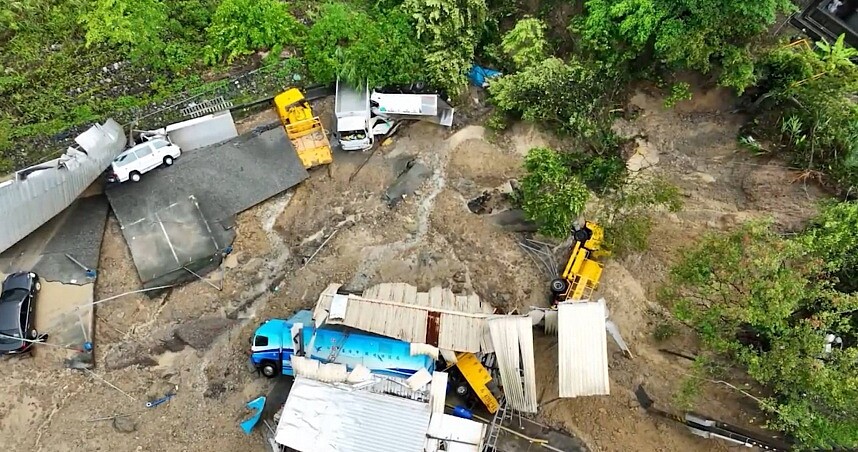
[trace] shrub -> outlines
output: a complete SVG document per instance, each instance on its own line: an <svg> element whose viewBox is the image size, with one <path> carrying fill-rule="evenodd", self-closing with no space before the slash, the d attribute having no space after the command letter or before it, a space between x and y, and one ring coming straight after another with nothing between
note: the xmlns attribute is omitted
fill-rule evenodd
<svg viewBox="0 0 858 452"><path fill-rule="evenodd" d="M507 32L503 37L501 44L501 48L506 56L511 60L513 69L521 69L535 65L547 57L548 44L545 37L545 25L541 20L534 18L525 18L518 21L513 29Z"/></svg>
<svg viewBox="0 0 858 452"><path fill-rule="evenodd" d="M606 67L585 65L573 60L568 63L556 58L549 58L514 74L505 75L494 79L490 82L489 91L495 104L501 109L519 113L524 120L548 124L563 132L573 134L599 147L601 143L610 142L605 138L614 136L610 130L610 118L607 108L616 88L611 73Z"/></svg>
<svg viewBox="0 0 858 452"><path fill-rule="evenodd" d="M338 76L355 85L361 85L369 81L371 86L398 83L409 83L421 80L423 75L423 52L408 17L399 7L395 7L378 16L374 17L345 3L331 3L323 6L315 17L315 21L308 33L304 49L309 71L315 82L326 83L333 82Z"/></svg>
<svg viewBox="0 0 858 452"><path fill-rule="evenodd" d="M260 49L268 49L279 44L295 45L300 43L305 32L304 26L289 13L286 4L277 0L223 0L218 6L212 18L211 24L206 30L208 42L205 51L205 59L210 65L223 61L230 63L238 57L250 54Z"/></svg>
<svg viewBox="0 0 858 452"><path fill-rule="evenodd" d="M538 224L540 232L546 235L563 239L569 234L573 221L583 209L589 197L589 191L580 179L572 174L563 155L549 148L534 148L529 151L524 164L526 173L521 182L521 205L527 217Z"/></svg>

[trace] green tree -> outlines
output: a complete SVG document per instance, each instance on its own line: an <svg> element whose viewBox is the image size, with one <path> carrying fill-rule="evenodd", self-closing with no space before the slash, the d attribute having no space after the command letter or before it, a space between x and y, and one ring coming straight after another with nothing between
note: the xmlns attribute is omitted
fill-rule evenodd
<svg viewBox="0 0 858 452"><path fill-rule="evenodd" d="M829 242L815 241L813 235L787 239L771 231L768 223L751 223L732 233L707 236L697 245L686 251L673 269L665 287L665 300L671 304L678 318L696 330L704 348L744 368L753 379L768 388L771 394L760 406L771 414L770 426L789 434L805 447L831 448L836 446L850 448L858 446L858 371L858 355L855 313L858 309L858 296L837 291L823 262L833 246L855 247L858 240L853 233L858 217L849 213L849 221L830 222L828 232L835 232L840 239ZM829 352L825 347L827 335L842 338L844 347L835 345Z"/></svg>
<svg viewBox="0 0 858 452"><path fill-rule="evenodd" d="M423 73L423 51L407 15L398 7L394 7L375 17L346 3L325 4L314 17L314 22L308 33L303 51L313 81L324 83L333 82L338 76L350 83L357 85L369 82L371 86L395 83L409 83L420 79Z"/></svg>
<svg viewBox="0 0 858 452"><path fill-rule="evenodd" d="M467 83L466 75L472 65L475 49L480 39L487 15L487 8L485 0L405 0L402 6L405 12L415 20L417 35L426 45L425 67L430 80L434 83L454 94L460 93Z"/></svg>
<svg viewBox="0 0 858 452"><path fill-rule="evenodd" d="M521 206L528 218L537 223L540 232L552 237L565 238L569 233L573 221L582 210L589 197L589 192L585 184L576 176L572 174L564 156L556 151L548 148L534 148L529 151L524 164L526 173L521 182Z"/></svg>
<svg viewBox="0 0 858 452"><path fill-rule="evenodd" d="M141 58L152 59L162 51L165 45L164 34L168 12L167 5L161 0L95 0L93 9L83 14L80 20L86 31L86 45L105 44L128 49L132 58Z"/></svg>
<svg viewBox="0 0 858 452"><path fill-rule="evenodd" d="M714 63L720 63L726 72L736 71L747 75L747 70L732 66L746 66L749 62L743 49L745 45L775 21L777 14L791 10L793 6L789 0L716 0L705 2L694 0L585 0L586 17L574 24L573 28L580 32L587 47L602 58L614 62L626 61L641 56L677 68L685 68L708 72ZM737 84L741 77L731 76L726 79ZM753 81L746 78L744 82Z"/></svg>
<svg viewBox="0 0 858 452"><path fill-rule="evenodd" d="M218 6L212 18L211 24L206 30L208 42L205 52L207 62L211 64L225 60L228 64L240 56L250 54L260 49L270 49L277 45L296 45L300 43L306 28L290 14L286 3L276 0L223 0Z"/></svg>
<svg viewBox="0 0 858 452"><path fill-rule="evenodd" d="M534 18L525 18L518 21L512 30L508 31L502 38L501 47L506 56L511 60L515 69L522 69L536 64L543 60L547 57L548 44L545 37L545 25L541 20Z"/></svg>
<svg viewBox="0 0 858 452"><path fill-rule="evenodd" d="M517 73L501 76L490 81L489 92L494 102L501 109L519 113L524 120L548 124L564 132L574 134L594 144L597 149L603 145L614 146L613 135L610 131L610 117L607 108L617 86L616 79L608 69L600 65L585 65L575 60L566 63L557 58L548 58Z"/></svg>

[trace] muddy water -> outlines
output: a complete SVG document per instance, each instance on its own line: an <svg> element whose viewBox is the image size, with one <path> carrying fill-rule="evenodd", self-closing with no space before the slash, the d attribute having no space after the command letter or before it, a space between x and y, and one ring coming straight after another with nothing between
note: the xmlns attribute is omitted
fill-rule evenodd
<svg viewBox="0 0 858 452"><path fill-rule="evenodd" d="M41 290L36 298L35 327L41 333L48 333L50 337L46 343L80 348L85 341L92 341L92 333L94 314L92 304L94 293L94 284L78 285L65 284L58 282L43 281L41 283ZM5 275L0 272L0 280L5 279Z"/></svg>

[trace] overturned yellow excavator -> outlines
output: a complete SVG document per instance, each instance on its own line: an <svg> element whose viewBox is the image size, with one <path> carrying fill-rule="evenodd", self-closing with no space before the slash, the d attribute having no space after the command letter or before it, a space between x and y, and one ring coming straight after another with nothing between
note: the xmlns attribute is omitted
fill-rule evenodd
<svg viewBox="0 0 858 452"><path fill-rule="evenodd" d="M315 116L309 103L299 89L291 88L279 94L274 99L275 108L286 132L288 138L292 143L294 148L304 167L308 168L331 163L333 160L331 146L319 117Z"/></svg>
<svg viewBox="0 0 858 452"><path fill-rule="evenodd" d="M554 305L561 302L587 300L598 287L603 269L603 265L593 259L601 251L601 247L604 237L604 231L602 227L592 221L586 221L583 226L576 227L573 232L573 241L569 258L559 278L552 280L550 286Z"/></svg>

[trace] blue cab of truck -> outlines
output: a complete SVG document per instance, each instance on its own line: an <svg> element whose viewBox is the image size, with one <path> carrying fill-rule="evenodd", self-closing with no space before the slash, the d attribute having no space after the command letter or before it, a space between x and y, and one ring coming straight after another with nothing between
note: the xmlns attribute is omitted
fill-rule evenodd
<svg viewBox="0 0 858 452"><path fill-rule="evenodd" d="M372 373L394 377L407 378L422 368L430 372L434 371L435 363L431 357L424 355L411 356L409 343L395 339L335 325L325 325L315 329L311 311L301 310L287 320L279 319L271 319L264 322L255 331L251 345L251 364L267 378L283 375L294 376L291 361L293 353L325 363L333 362L346 365L350 371L360 364L367 367Z"/></svg>

